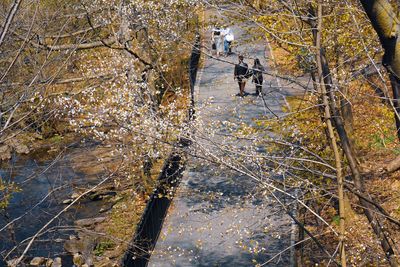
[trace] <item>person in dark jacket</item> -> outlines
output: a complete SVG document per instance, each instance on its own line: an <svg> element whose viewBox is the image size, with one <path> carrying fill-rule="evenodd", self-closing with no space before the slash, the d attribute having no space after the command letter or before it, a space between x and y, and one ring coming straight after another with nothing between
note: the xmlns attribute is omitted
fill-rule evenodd
<svg viewBox="0 0 400 267"><path fill-rule="evenodd" d="M249 72L248 65L243 61L244 59L245 58L241 55L239 55L239 63L235 65L234 72L234 80L236 80L237 79L239 87L239 95L243 97L246 94L244 90L245 88L247 78L249 78Z"/></svg>
<svg viewBox="0 0 400 267"><path fill-rule="evenodd" d="M254 62L254 64L252 68L253 73L253 77L252 82L255 83L256 91L255 95L260 95L262 92L263 77L263 73L265 70L263 66L261 64L259 59L255 59Z"/></svg>

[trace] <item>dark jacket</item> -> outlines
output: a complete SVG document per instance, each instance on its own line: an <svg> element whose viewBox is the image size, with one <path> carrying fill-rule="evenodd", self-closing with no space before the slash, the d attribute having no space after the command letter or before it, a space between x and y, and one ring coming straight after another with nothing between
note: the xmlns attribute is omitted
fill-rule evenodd
<svg viewBox="0 0 400 267"><path fill-rule="evenodd" d="M237 78L239 80L245 79L249 77L249 72L248 65L246 63L242 62L240 63L235 65L234 74L235 78Z"/></svg>
<svg viewBox="0 0 400 267"><path fill-rule="evenodd" d="M263 71L265 71L264 67L261 65L254 65L253 68L253 82L257 83L258 84L262 84L263 78Z"/></svg>

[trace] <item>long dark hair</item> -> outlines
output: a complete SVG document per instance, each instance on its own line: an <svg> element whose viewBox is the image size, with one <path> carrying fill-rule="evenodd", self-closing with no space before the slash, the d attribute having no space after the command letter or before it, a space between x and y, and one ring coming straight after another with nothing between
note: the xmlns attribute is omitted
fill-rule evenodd
<svg viewBox="0 0 400 267"><path fill-rule="evenodd" d="M253 69L254 68L259 68L257 67L262 66L259 59L257 57L254 61Z"/></svg>

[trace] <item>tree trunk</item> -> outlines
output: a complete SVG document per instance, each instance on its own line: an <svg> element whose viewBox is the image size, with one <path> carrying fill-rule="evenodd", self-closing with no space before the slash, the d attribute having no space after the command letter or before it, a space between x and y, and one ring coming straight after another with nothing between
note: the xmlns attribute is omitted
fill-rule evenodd
<svg viewBox="0 0 400 267"><path fill-rule="evenodd" d="M396 76L392 74L388 74L390 75L391 84L393 93L393 105L395 109L397 114L400 114L400 101L399 103L400 95L400 80L398 77L400 76ZM395 115L395 119L397 132L397 135L400 141L400 117L397 115Z"/></svg>
<svg viewBox="0 0 400 267"><path fill-rule="evenodd" d="M343 97L348 95L348 89L346 88L345 87L342 91L342 92L344 96L340 96L340 106L341 114L343 118L347 132L348 131L351 135L353 131L353 115L352 108L351 104L346 97Z"/></svg>
<svg viewBox="0 0 400 267"><path fill-rule="evenodd" d="M331 112L325 84L324 81L323 70L321 56L321 41L322 19L322 0L320 0L318 4L318 30L316 38L317 60L318 73L320 89L322 96L324 106L324 110L325 120L329 133L330 143L334 153L335 160L336 174L338 185L339 213L340 220L339 229L339 253L341 261L341 266L346 267L346 259L344 242L345 236L344 194L343 181L343 177L341 159L338 145L337 144L332 123Z"/></svg>
<svg viewBox="0 0 400 267"><path fill-rule="evenodd" d="M357 158L352 146L339 111L336 104L336 98L331 86L333 84L328 64L323 49L321 49L321 59L323 70L324 81L329 99L329 103L332 113L335 127L341 141L342 148L345 153L349 166L353 175L354 183L358 191L363 193L365 190L364 184L358 164ZM394 251L390 243L383 227L374 212L374 208L370 203L363 199L359 199L360 206L363 207L364 213L368 220L375 234L381 242L381 246L391 266L399 266L396 260Z"/></svg>
<svg viewBox="0 0 400 267"><path fill-rule="evenodd" d="M332 122L339 136L341 142L342 148L344 152L353 176L355 186L360 193L365 191L364 185L358 164L357 158L352 146L343 122L343 120L337 107L335 94L332 89L333 85L332 77L323 47L316 42L318 38L314 36L314 40L317 47L319 47L317 61L320 61L323 80L328 98L329 98L329 106L332 113ZM375 234L379 240L382 248L391 266L398 266L398 265L394 251L390 243L383 227L374 212L374 207L364 199L360 198L359 201L360 205L363 209L364 213L368 220ZM316 14L315 13L310 6L310 14ZM313 35L317 34L314 30ZM325 94L321 92L323 96Z"/></svg>
<svg viewBox="0 0 400 267"><path fill-rule="evenodd" d="M389 72L393 93L393 100L391 103L395 111L396 124L398 137L400 141L400 105L399 100L400 92L399 88L400 80L400 41L398 37L400 30L399 20L394 8L388 0L360 0L361 3L373 26L379 37L381 44L385 51L382 62L383 64Z"/></svg>

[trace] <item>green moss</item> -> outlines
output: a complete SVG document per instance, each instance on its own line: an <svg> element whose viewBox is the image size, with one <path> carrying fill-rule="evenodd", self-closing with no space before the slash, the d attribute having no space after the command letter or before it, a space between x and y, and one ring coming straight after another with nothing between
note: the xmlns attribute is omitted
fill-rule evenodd
<svg viewBox="0 0 400 267"><path fill-rule="evenodd" d="M338 215L334 216L332 219L332 223L336 225L339 225L340 221L340 216Z"/></svg>
<svg viewBox="0 0 400 267"><path fill-rule="evenodd" d="M102 256L106 250L112 249L115 245L115 243L109 240L105 240L97 244L96 249L95 247L94 254L97 256Z"/></svg>
<svg viewBox="0 0 400 267"><path fill-rule="evenodd" d="M63 141L63 137L57 134L56 134L50 138L49 139L50 142L55 143L59 143Z"/></svg>

